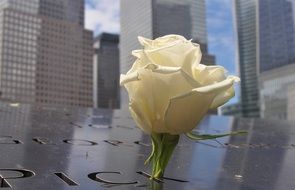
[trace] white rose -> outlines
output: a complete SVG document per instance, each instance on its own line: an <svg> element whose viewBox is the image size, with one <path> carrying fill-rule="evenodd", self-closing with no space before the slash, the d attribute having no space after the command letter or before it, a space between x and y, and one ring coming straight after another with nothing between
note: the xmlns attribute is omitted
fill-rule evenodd
<svg viewBox="0 0 295 190"><path fill-rule="evenodd" d="M239 78L235 76L225 76L226 70L220 66L207 66L200 64L201 56L200 46L178 35L167 35L154 40L138 37L139 41L145 48L141 50L135 50L132 53L137 59L126 75L121 74L120 84L125 86L128 92L130 102L129 106L132 116L140 128L147 133L168 133L173 135L190 132L197 125L207 112L210 109L216 108L225 103L234 96L233 82L239 82Z"/></svg>

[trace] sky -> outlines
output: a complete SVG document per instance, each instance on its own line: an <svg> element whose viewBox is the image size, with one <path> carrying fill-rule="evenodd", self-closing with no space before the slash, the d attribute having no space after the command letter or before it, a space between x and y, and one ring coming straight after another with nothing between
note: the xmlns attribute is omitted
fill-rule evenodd
<svg viewBox="0 0 295 190"><path fill-rule="evenodd" d="M85 28L92 30L93 30L95 35L96 35L102 32L119 33L120 27L120 23L119 0L85 0L86 3L85 8Z"/></svg>
<svg viewBox="0 0 295 190"><path fill-rule="evenodd" d="M207 23L208 41L209 53L216 56L216 64L225 67L229 74L233 74L237 75L235 64L235 54L234 33L233 28L232 5L232 0L205 0L206 4L206 15ZM120 0L86 0L85 13L85 27L88 29L93 30L95 35L96 35L102 32L119 33L120 27L120 15L119 4ZM237 101L237 97L231 101L233 102Z"/></svg>

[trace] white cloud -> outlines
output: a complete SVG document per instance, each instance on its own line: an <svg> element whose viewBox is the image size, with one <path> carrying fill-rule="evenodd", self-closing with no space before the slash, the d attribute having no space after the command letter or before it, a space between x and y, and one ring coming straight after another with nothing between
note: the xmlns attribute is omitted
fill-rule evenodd
<svg viewBox="0 0 295 190"><path fill-rule="evenodd" d="M88 0L86 1L85 10L85 28L88 29L93 30L95 34L102 32L118 33L120 29L119 6L119 0Z"/></svg>

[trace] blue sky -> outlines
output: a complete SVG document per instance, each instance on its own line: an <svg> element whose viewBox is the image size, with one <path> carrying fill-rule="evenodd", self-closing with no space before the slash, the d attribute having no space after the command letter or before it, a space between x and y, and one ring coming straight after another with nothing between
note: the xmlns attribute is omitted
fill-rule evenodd
<svg viewBox="0 0 295 190"><path fill-rule="evenodd" d="M205 0L206 4L206 8L208 39L209 52L216 56L216 64L224 66L228 70L229 74L236 74L235 61L235 53L234 34L233 29L232 6L232 0ZM108 32L115 33L119 33L120 27L119 23L120 19L119 0L86 0L85 13L85 27L94 31L95 35L96 35L103 31ZM231 102L235 102L237 100L236 96Z"/></svg>
<svg viewBox="0 0 295 190"><path fill-rule="evenodd" d="M209 52L216 56L217 63L216 64L224 66L228 70L230 74L236 74L235 63L235 52L234 33L233 29L232 6L232 0L206 0L207 21L207 25Z"/></svg>

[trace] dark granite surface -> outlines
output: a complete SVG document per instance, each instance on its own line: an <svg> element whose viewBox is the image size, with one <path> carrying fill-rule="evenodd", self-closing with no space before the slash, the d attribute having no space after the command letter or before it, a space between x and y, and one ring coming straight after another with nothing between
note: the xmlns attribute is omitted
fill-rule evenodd
<svg viewBox="0 0 295 190"><path fill-rule="evenodd" d="M150 172L149 167L142 164L151 150L149 136L145 135L136 127L128 112L119 110L69 109L61 109L46 107L33 107L23 105L0 103L0 189L31 190L54 190L81 189L86 190L109 189L113 190L124 189L153 189L157 190L166 189L189 190L193 189L204 190L234 190L238 189L245 190L287 190L295 188L295 123L282 121L249 119L215 116L207 116L197 128L199 133L223 133L233 130L246 130L249 134L242 136L223 137L219 139L194 142L183 136L167 169L164 181L151 181L145 176Z"/></svg>

